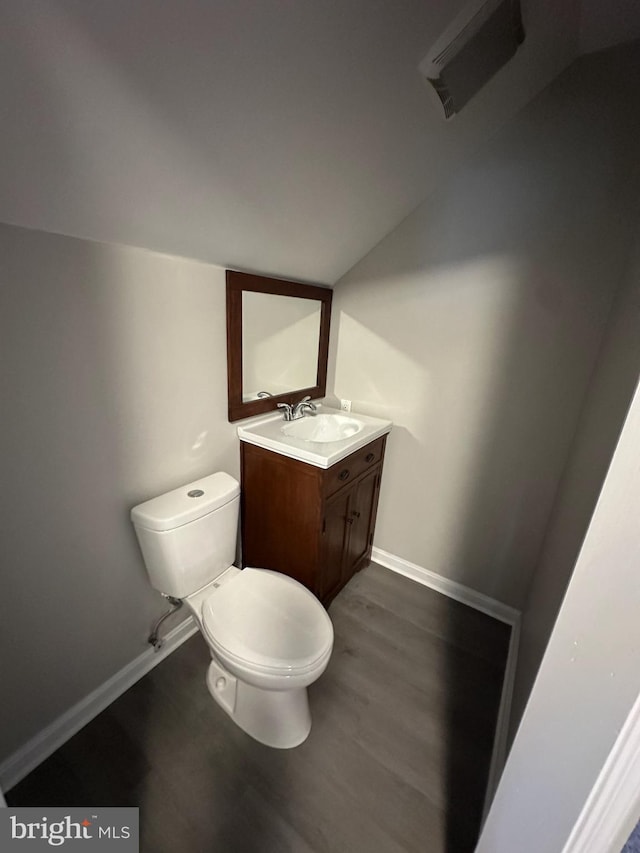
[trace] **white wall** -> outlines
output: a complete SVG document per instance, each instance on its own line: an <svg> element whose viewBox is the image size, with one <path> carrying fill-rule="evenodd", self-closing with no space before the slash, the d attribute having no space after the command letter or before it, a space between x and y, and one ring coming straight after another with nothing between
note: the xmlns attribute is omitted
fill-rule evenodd
<svg viewBox="0 0 640 853"><path fill-rule="evenodd" d="M225 300L224 271L216 267L123 247L110 246L0 225L0 399L1 487L0 494L2 590L0 629L2 703L0 707L0 762L46 725L143 651L152 621L166 607L149 585L127 512L136 503L218 469L238 475L238 446L234 427L227 422Z"/></svg>
<svg viewBox="0 0 640 853"><path fill-rule="evenodd" d="M638 652L640 641L638 556L640 552L640 466L637 459L640 442L640 385L630 410L531 695L475 853L558 853L562 850L640 691Z"/></svg>
<svg viewBox="0 0 640 853"><path fill-rule="evenodd" d="M625 72L637 69L637 48L584 57L563 74L499 134L344 277L334 291L332 373L335 395L353 400L355 409L392 418L395 425L390 439L375 542L381 548L516 607L522 607L604 332L608 313L627 264L632 239L626 224L628 166L635 162L637 142L628 119L638 108L634 79Z"/></svg>

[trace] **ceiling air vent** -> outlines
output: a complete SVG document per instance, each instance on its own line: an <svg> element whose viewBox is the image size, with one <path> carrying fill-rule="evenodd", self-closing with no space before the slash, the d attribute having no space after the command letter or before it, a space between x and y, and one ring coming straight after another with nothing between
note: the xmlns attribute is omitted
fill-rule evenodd
<svg viewBox="0 0 640 853"><path fill-rule="evenodd" d="M420 72L435 92L444 110L445 119L449 119L461 109L515 53L524 38L519 0L476 0L464 9L441 36L419 66Z"/></svg>

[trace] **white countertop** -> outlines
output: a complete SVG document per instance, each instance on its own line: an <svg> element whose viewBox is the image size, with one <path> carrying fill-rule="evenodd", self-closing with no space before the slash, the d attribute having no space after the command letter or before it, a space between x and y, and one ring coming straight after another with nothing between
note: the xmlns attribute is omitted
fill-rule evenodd
<svg viewBox="0 0 640 853"><path fill-rule="evenodd" d="M277 412L251 419L237 426L237 433L240 440L315 466L326 469L372 441L390 432L393 424L389 421L353 412L348 413L322 405L318 405L318 413L344 415L362 423L362 429L351 437L331 442L320 442L304 440L283 434L282 428L287 425L281 413ZM305 414L305 418L312 418L314 415Z"/></svg>

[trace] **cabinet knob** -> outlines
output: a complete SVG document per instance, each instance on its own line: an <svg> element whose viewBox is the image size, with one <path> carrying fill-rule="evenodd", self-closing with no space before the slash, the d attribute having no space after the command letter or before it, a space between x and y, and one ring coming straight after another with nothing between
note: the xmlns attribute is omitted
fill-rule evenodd
<svg viewBox="0 0 640 853"><path fill-rule="evenodd" d="M345 517L345 522L350 525L354 524L353 523L353 518L347 517Z"/></svg>
<svg viewBox="0 0 640 853"><path fill-rule="evenodd" d="M375 458L375 454L370 452L366 455L365 460L368 464L369 463L373 462Z"/></svg>
<svg viewBox="0 0 640 853"><path fill-rule="evenodd" d="M356 517L354 518L359 518L360 516L360 511L354 511L356 510L352 511L352 516Z"/></svg>
<svg viewBox="0 0 640 853"><path fill-rule="evenodd" d="M349 469L345 469L340 472L339 476L339 480L343 481L347 479L350 475Z"/></svg>

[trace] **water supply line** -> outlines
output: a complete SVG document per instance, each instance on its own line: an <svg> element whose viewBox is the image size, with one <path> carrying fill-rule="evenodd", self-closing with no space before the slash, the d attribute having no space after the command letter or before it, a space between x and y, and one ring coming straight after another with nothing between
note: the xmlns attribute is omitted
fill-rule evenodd
<svg viewBox="0 0 640 853"><path fill-rule="evenodd" d="M166 619L182 607L183 603L181 599L162 593L163 598L167 600L171 606L157 621L154 626L151 633L148 638L148 643L153 646L155 652L159 651L162 647L165 641L158 634L160 627Z"/></svg>

